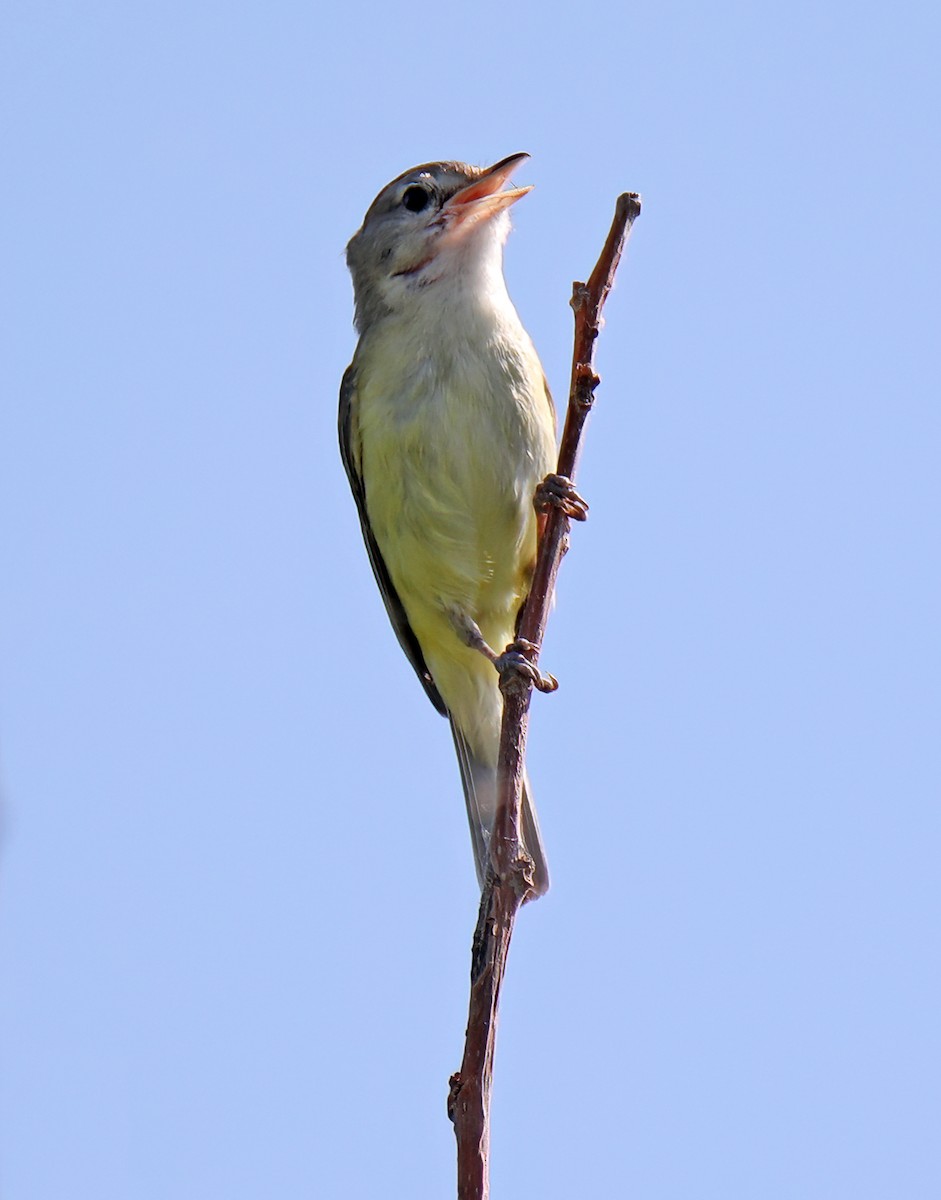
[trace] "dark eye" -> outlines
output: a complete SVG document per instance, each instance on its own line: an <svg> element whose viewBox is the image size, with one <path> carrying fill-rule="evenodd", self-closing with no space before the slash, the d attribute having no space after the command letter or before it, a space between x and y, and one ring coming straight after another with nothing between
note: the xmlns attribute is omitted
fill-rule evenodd
<svg viewBox="0 0 941 1200"><path fill-rule="evenodd" d="M421 186L414 185L407 188L404 193L402 199L402 203L405 208L412 212L420 212L426 207L430 199L428 192Z"/></svg>

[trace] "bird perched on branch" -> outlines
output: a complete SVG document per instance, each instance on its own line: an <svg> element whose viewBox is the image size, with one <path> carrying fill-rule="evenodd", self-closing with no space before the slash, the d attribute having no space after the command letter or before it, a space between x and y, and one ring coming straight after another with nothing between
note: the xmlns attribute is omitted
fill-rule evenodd
<svg viewBox="0 0 941 1200"><path fill-rule="evenodd" d="M555 410L537 354L510 300L503 275L503 248L510 226L508 210L530 187L503 188L526 154L516 154L486 169L455 162L426 163L402 174L380 191L346 250L354 287L358 346L341 385L339 420L341 453L356 503L371 564L396 635L433 705L450 720L461 773L479 882L485 882L497 800L497 767L502 708L497 669L504 649L514 640L517 615L529 589L537 546L536 488L552 469L555 450ZM528 783L524 780L520 830L534 867L533 893L540 895L548 888L548 872Z"/></svg>

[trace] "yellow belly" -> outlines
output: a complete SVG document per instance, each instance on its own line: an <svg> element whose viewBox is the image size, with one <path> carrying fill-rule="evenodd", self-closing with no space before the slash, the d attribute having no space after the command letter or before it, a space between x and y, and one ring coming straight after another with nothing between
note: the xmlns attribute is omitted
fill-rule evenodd
<svg viewBox="0 0 941 1200"><path fill-rule="evenodd" d="M374 536L441 696L469 738L490 744L499 725L500 702L495 671L482 655L464 646L455 627L455 616L466 616L476 623L489 644L499 652L513 639L516 615L528 588L536 550L536 518L532 501L535 486L550 469L555 445L547 397L522 389L495 394L482 382L417 378L404 393L392 394L367 377L361 381L359 396L359 430L366 503Z"/></svg>

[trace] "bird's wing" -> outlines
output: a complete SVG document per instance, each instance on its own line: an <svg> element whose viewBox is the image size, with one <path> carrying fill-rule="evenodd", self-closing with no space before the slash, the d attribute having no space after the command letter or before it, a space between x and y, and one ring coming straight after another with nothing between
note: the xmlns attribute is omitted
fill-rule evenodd
<svg viewBox="0 0 941 1200"><path fill-rule="evenodd" d="M447 715L447 710L424 659L422 650L410 625L404 608L392 582L371 528L366 502L365 486L360 472L356 406L357 400L355 370L352 365L346 370L341 384L339 406L339 439L341 456L356 504L369 559L388 614L399 642L435 708L443 715Z"/></svg>

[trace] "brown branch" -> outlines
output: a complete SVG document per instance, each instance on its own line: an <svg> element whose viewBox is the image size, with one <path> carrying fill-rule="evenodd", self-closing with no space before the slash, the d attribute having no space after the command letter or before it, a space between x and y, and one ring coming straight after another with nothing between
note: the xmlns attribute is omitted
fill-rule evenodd
<svg viewBox="0 0 941 1200"><path fill-rule="evenodd" d="M500 748L498 805L491 845L491 867L483 891L472 950L470 1003L464 1055L460 1071L451 1077L447 1112L455 1127L458 1157L458 1200L489 1200L490 1099L499 996L516 915L532 884L532 864L521 845L519 835L521 794L532 680L518 671L501 673L504 710ZM626 239L641 207L639 195L627 192L618 198L614 219L601 255L587 283L574 283L571 303L575 313L575 340L570 394L558 461L558 474L572 482L586 420L599 379L594 370L594 347L600 328L602 308L610 290ZM541 537L531 591L522 610L516 647L535 670L558 570L567 545L571 510L564 505L551 505Z"/></svg>

